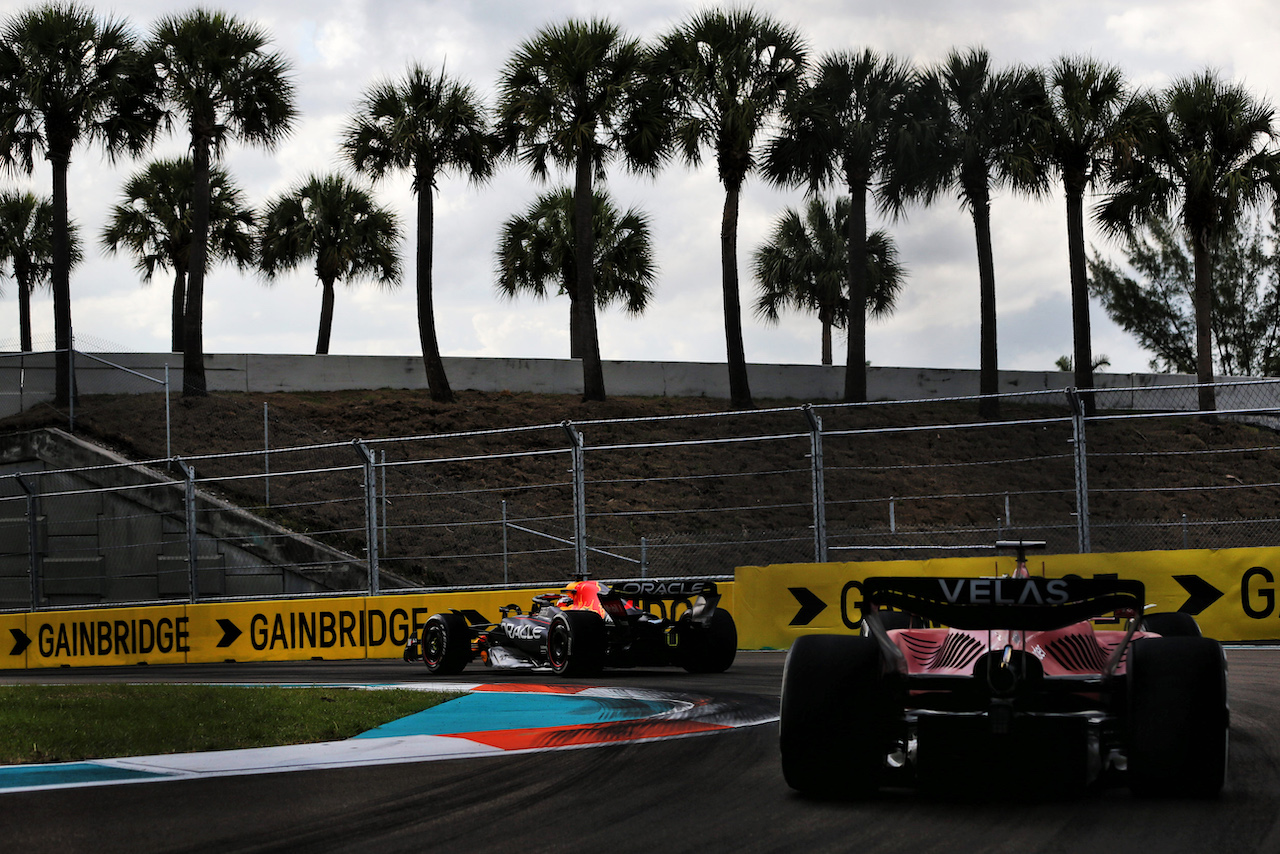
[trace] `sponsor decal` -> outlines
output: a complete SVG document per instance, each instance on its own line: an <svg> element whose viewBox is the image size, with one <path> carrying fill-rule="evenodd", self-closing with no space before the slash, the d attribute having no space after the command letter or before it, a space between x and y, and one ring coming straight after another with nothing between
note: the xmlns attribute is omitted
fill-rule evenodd
<svg viewBox="0 0 1280 854"><path fill-rule="evenodd" d="M546 634L548 628L543 625L538 625L531 622L505 622L501 625L509 638L521 640L538 640Z"/></svg>
<svg viewBox="0 0 1280 854"><path fill-rule="evenodd" d="M1068 601L1067 583L1065 579L1011 578L993 578L955 579L939 578L938 582L942 590L944 600L951 604L970 605L1045 605L1062 604Z"/></svg>
<svg viewBox="0 0 1280 854"><path fill-rule="evenodd" d="M621 582L612 585L612 589L628 596L643 597L650 596L673 597L683 597L694 596L712 589L713 585L704 581L677 580L667 581L638 580Z"/></svg>
<svg viewBox="0 0 1280 854"><path fill-rule="evenodd" d="M119 657L189 651L188 617L163 617L157 620L145 619L119 620L102 619L40 624L36 633L36 650L42 659L72 658L82 656L115 656Z"/></svg>

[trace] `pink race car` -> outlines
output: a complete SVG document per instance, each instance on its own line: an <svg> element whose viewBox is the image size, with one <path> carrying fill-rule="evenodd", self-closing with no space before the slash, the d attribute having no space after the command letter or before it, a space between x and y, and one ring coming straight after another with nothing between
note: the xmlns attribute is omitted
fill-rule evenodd
<svg viewBox="0 0 1280 854"><path fill-rule="evenodd" d="M1010 576L981 578L877 577L864 581L862 635L807 635L796 639L786 660L781 701L780 744L784 777L792 788L811 796L869 796L884 786L915 783L945 790L964 779L964 794L980 791L983 780L1016 780L1037 791L1079 788L1094 782L1124 782L1139 795L1213 797L1225 782L1229 722L1225 658L1219 642L1203 637L1193 617L1183 613L1145 614L1142 582L1112 578L1034 577L1026 569L1025 551L1045 543L1013 540L995 545L1017 550L1016 571ZM1105 615L1111 615L1117 629L1095 628Z"/></svg>

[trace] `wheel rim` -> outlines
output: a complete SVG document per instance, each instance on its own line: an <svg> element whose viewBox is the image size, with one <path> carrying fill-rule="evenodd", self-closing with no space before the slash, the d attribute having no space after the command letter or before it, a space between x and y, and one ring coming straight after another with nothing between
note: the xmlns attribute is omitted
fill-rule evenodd
<svg viewBox="0 0 1280 854"><path fill-rule="evenodd" d="M569 633L567 627L562 623L556 623L551 628L548 638L548 661L554 669L562 669L567 665L569 654Z"/></svg>
<svg viewBox="0 0 1280 854"><path fill-rule="evenodd" d="M423 646L423 654L424 662L429 666L437 666L443 660L446 649L446 640L445 633L435 626L427 628Z"/></svg>

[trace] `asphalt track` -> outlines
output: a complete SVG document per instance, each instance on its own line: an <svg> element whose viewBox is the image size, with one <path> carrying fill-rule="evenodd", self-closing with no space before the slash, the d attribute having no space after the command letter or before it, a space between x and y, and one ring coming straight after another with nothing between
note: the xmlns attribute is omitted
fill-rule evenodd
<svg viewBox="0 0 1280 854"><path fill-rule="evenodd" d="M1123 789L1093 790L1044 798L1023 779L980 788L960 778L953 793L891 791L868 803L816 802L798 797L785 786L779 769L775 725L768 724L660 741L401 764L0 794L0 846L12 852L143 851L643 851L1074 852L1116 850L1175 852L1280 852L1280 649L1231 649L1229 655L1233 750L1227 787L1220 798L1209 802L1136 800ZM322 683L431 681L420 666L389 661L94 669L0 673L0 683L68 681L190 681ZM783 658L780 653L741 653L731 672L717 676L695 676L673 671L611 672L596 682L616 687L714 696L746 707L777 704ZM468 678L512 682L558 681L550 675L476 672Z"/></svg>

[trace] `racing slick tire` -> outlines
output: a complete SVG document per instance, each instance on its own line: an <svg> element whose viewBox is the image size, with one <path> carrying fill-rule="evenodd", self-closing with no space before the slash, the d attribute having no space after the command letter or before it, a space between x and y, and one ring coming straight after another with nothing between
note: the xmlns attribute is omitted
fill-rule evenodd
<svg viewBox="0 0 1280 854"><path fill-rule="evenodd" d="M694 623L689 613L683 614L678 621L678 630L682 648L681 665L686 671L693 673L720 673L726 671L734 662L738 646L736 625L730 613L717 608L710 615L706 626Z"/></svg>
<svg viewBox="0 0 1280 854"><path fill-rule="evenodd" d="M1197 637L1140 638L1131 645L1128 660L1128 683L1127 760L1131 789L1137 796L1210 798L1218 795L1224 785L1227 764L1229 720L1225 657L1218 641Z"/></svg>
<svg viewBox="0 0 1280 854"><path fill-rule="evenodd" d="M1161 635L1163 637L1201 637L1202 633L1196 621L1192 615L1181 612L1163 612L1148 614L1143 617L1142 626L1143 630Z"/></svg>
<svg viewBox="0 0 1280 854"><path fill-rule="evenodd" d="M892 736L892 697L883 682L881 652L874 638L832 635L807 635L797 638L789 651L784 667L779 730L779 741L784 779L791 788L811 797L870 797L881 787Z"/></svg>
<svg viewBox="0 0 1280 854"><path fill-rule="evenodd" d="M440 675L455 675L463 671L471 657L470 633L466 620L462 615L454 613L439 613L430 617L424 627L421 645L423 661L430 673Z"/></svg>
<svg viewBox="0 0 1280 854"><path fill-rule="evenodd" d="M596 676L603 668L607 650L608 636L604 620L594 611L576 610L561 612L555 615L548 630L547 641L547 662L556 674L568 677Z"/></svg>
<svg viewBox="0 0 1280 854"><path fill-rule="evenodd" d="M901 629L910 629L929 628L928 623L921 618L905 612L885 610L877 610L881 624L886 631ZM864 624L861 630L863 635L870 635Z"/></svg>

